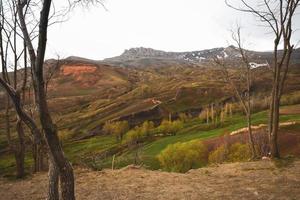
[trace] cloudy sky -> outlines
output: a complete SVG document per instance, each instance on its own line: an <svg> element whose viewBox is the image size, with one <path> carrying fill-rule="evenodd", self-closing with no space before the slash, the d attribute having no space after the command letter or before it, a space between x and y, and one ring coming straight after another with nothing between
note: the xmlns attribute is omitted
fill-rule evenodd
<svg viewBox="0 0 300 200"><path fill-rule="evenodd" d="M243 27L242 32L245 39L244 43L247 48L255 50L267 50L272 49L272 36L264 27L258 26L258 21L253 16L233 10L225 5L224 0L114 0L105 0L106 10L99 6L87 8L77 8L68 15L68 21L51 26L49 32L48 41L47 58L55 57L58 54L63 57L74 55L98 60L101 59L114 56L121 54L124 50L134 47L149 47L161 50L170 51L191 51L230 45L230 30L234 28L237 23ZM55 0L57 10L64 5L62 0ZM300 16L296 15L296 24L300 24ZM299 37L294 38L300 40L300 33L298 32Z"/></svg>

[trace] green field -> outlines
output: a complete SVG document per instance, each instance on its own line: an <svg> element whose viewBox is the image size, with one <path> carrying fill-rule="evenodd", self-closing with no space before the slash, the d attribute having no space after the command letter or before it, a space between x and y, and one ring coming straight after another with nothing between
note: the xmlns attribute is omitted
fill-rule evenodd
<svg viewBox="0 0 300 200"><path fill-rule="evenodd" d="M184 123L184 127L173 136L158 136L149 141L145 141L138 149L127 148L121 152L116 154L115 159L115 167L118 168L137 162L139 164L143 164L150 169L156 169L160 168L158 160L156 158L157 155L170 144L198 139L204 140L222 135L247 126L243 115L237 114L230 118L228 118L222 125L220 124L212 126L204 123L197 118L191 119ZM112 159L112 155L108 155L104 158L97 158L98 155L113 148L116 148L124 144L116 142L115 138L112 136L97 136L92 138L76 141L67 141L63 143L64 152L74 165L85 165L96 169L109 168L111 167ZM12 155L0 155L0 174L10 174L14 172L14 160ZM267 112L265 111L253 114L253 125L263 124L267 124ZM280 117L280 122L293 121L300 122L300 114L285 114ZM32 159L29 151L26 155L26 169L29 170L32 163ZM290 106L282 107L286 110L290 110L300 106L298 105L294 106ZM298 130L299 126L293 127ZM136 152L138 152L137 156L136 158ZM3 140L1 143L5 143Z"/></svg>

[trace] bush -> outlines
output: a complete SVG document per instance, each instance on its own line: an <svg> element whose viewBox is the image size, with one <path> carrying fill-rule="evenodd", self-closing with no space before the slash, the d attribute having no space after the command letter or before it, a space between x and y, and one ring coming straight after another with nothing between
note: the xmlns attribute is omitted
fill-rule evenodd
<svg viewBox="0 0 300 200"><path fill-rule="evenodd" d="M232 144L229 149L228 161L231 162L240 162L249 160L251 157L251 152L249 146L250 145L238 143L234 143L236 144Z"/></svg>
<svg viewBox="0 0 300 200"><path fill-rule="evenodd" d="M127 132L125 138L125 142L132 144L130 145L135 145L139 143L141 140L142 139L150 136L153 131L154 127L154 123L151 121L145 121L141 126L137 126L133 129Z"/></svg>
<svg viewBox="0 0 300 200"><path fill-rule="evenodd" d="M228 156L228 152L227 147L226 149L224 145L223 145L219 147L215 150L210 153L208 159L209 163L222 163L226 161Z"/></svg>
<svg viewBox="0 0 300 200"><path fill-rule="evenodd" d="M154 123L151 121L145 121L141 126L140 128L143 135L150 136L154 128Z"/></svg>
<svg viewBox="0 0 300 200"><path fill-rule="evenodd" d="M166 149L165 149L158 155L158 159L163 169L168 171L175 172L186 172L190 169L194 168L201 167L207 164L207 149L205 145L200 141L198 140L191 140L193 141L185 142L186 143L179 142L174 144L168 145Z"/></svg>
<svg viewBox="0 0 300 200"><path fill-rule="evenodd" d="M209 159L208 157L209 163L214 163L233 162L241 162L249 160L251 157L251 152L249 147L247 144L235 143L231 145L230 145L228 149L224 144L216 149L209 154Z"/></svg>
<svg viewBox="0 0 300 200"><path fill-rule="evenodd" d="M177 120L172 122L168 120L164 120L160 123L162 124L158 127L159 132L165 135L176 135L176 134L179 130L183 128L183 122L179 120Z"/></svg>
<svg viewBox="0 0 300 200"><path fill-rule="evenodd" d="M137 127L127 132L125 138L125 142L132 144L130 145L135 145L139 143L143 137L144 138L146 136L141 130L141 129Z"/></svg>
<svg viewBox="0 0 300 200"><path fill-rule="evenodd" d="M107 121L103 127L103 131L109 134L111 134L115 136L117 140L118 141L122 141L123 137L123 136L129 129L129 125L127 121L123 121L111 122Z"/></svg>
<svg viewBox="0 0 300 200"><path fill-rule="evenodd" d="M188 115L184 113L180 113L179 116L180 121L185 122L187 122L190 118L191 120L191 116Z"/></svg>

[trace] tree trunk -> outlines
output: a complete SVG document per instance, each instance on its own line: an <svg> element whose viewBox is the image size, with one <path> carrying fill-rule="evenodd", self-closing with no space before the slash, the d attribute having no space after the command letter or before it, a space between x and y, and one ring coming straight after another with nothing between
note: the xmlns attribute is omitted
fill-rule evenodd
<svg viewBox="0 0 300 200"><path fill-rule="evenodd" d="M11 139L10 124L10 118L9 114L10 100L8 94L7 96L7 100L6 109L5 116L6 130L6 134L9 148L11 145Z"/></svg>
<svg viewBox="0 0 300 200"><path fill-rule="evenodd" d="M25 137L24 130L22 125L22 121L19 119L16 126L18 137L18 144L16 145L15 152L16 164L17 172L16 177L19 178L23 178L25 175L24 163L25 157Z"/></svg>
<svg viewBox="0 0 300 200"><path fill-rule="evenodd" d="M215 123L214 116L214 105L212 103L211 108L211 115L212 123L214 124Z"/></svg>
<svg viewBox="0 0 300 200"><path fill-rule="evenodd" d="M270 142L271 148L271 154L272 158L280 158L279 150L278 145L278 137L279 119L279 107L280 101L275 97L274 105L273 109L272 124L271 138Z"/></svg>
<svg viewBox="0 0 300 200"><path fill-rule="evenodd" d="M52 157L49 154L48 164L49 162L49 170L48 174L49 178L48 195L47 200L59 200L59 193L58 189L59 177L59 172L57 167Z"/></svg>
<svg viewBox="0 0 300 200"><path fill-rule="evenodd" d="M50 126L45 128L45 133L50 151L50 157L52 156L54 161L59 171L60 179L61 195L63 200L73 200L75 199L74 188L74 178L73 169L71 165L65 157L58 138L56 128L52 126Z"/></svg>
<svg viewBox="0 0 300 200"><path fill-rule="evenodd" d="M269 122L268 126L269 138L270 142L272 139L273 123L274 106L275 97L274 94L274 89L273 87L270 100L271 104L270 102L269 113L269 119L268 123Z"/></svg>
<svg viewBox="0 0 300 200"><path fill-rule="evenodd" d="M252 155L252 159L256 158L256 154L254 140L252 132L252 129L251 124L252 126L251 114L248 114L247 117L248 130L248 134L250 145L250 147Z"/></svg>
<svg viewBox="0 0 300 200"><path fill-rule="evenodd" d="M209 108L206 108L206 123L209 124Z"/></svg>
<svg viewBox="0 0 300 200"><path fill-rule="evenodd" d="M46 153L43 148L44 148L44 144L43 142L39 144L38 144L34 142L33 141L32 148L32 152L34 161L33 170L35 172L39 172L44 170L45 169L44 165L44 161L45 153Z"/></svg>
<svg viewBox="0 0 300 200"><path fill-rule="evenodd" d="M51 0L44 0L40 14L39 27L38 40L37 55L35 52L27 27L25 20L23 11L25 4L19 1L18 8L18 12L21 29L27 46L30 57L31 64L33 72L33 83L35 92L35 96L38 107L39 112L39 116L41 123L46 139L49 150L50 155L53 159L59 171L60 178L61 194L63 200L75 200L74 187L74 179L73 168L64 155L62 148L60 144L57 132L57 126L52 122L51 116L49 112L45 90L45 85L43 68L46 48L47 44L47 32L48 28L49 14L51 6Z"/></svg>

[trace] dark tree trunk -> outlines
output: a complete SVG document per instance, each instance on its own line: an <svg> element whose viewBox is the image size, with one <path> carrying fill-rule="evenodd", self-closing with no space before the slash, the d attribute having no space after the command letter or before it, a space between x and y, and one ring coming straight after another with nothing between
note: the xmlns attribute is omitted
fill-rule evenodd
<svg viewBox="0 0 300 200"><path fill-rule="evenodd" d="M39 144L35 144L37 143L33 142L32 147L32 153L34 161L34 163L33 168L34 172L39 172L45 170L44 162L44 158L46 154L46 153L44 149L44 142L43 142Z"/></svg>
<svg viewBox="0 0 300 200"><path fill-rule="evenodd" d="M280 158L280 155L278 145L278 138L279 120L279 107L280 102L276 96L275 97L274 102L272 122L271 139L270 143L271 147L271 154L272 158Z"/></svg>
<svg viewBox="0 0 300 200"><path fill-rule="evenodd" d="M23 127L22 123L23 122L19 119L16 126L17 130L18 138L18 143L16 146L15 151L15 155L16 163L17 175L16 173L17 178L23 178L25 175L24 161L25 159L25 136Z"/></svg>
<svg viewBox="0 0 300 200"><path fill-rule="evenodd" d="M51 154L50 157L52 156L55 163L59 171L60 181L61 195L63 200L71 200L75 199L74 192L74 180L73 169L71 165L65 157L58 138L57 135L56 128L54 127L50 127L47 130L48 133L45 134L47 139Z"/></svg>
<svg viewBox="0 0 300 200"><path fill-rule="evenodd" d="M64 155L62 148L60 144L57 132L57 126L53 123L48 107L45 89L45 83L44 79L43 68L47 39L48 19L51 6L51 0L44 0L43 2L42 9L40 14L39 27L39 32L37 54L35 53L29 33L27 29L26 23L24 18L23 9L25 5L19 2L18 8L18 13L21 27L28 50L30 56L31 64L33 71L33 82L35 93L36 100L38 107L39 112L39 116L41 123L46 139L50 153L50 157L52 157L59 171L60 178L61 194L63 200L71 200L75 199L74 188L74 179L73 168Z"/></svg>
<svg viewBox="0 0 300 200"><path fill-rule="evenodd" d="M250 145L251 152L252 154L252 159L255 159L257 156L255 148L254 140L252 130L252 126L251 128L252 123L251 114L247 114L247 118L248 130L248 134Z"/></svg>
<svg viewBox="0 0 300 200"><path fill-rule="evenodd" d="M6 134L9 148L10 146L11 148L11 139L10 124L10 114L9 116L10 100L8 94L7 96L7 100L6 109L5 116L6 130Z"/></svg>
<svg viewBox="0 0 300 200"><path fill-rule="evenodd" d="M49 164L49 170L48 174L49 178L49 182L48 195L47 200L59 200L59 193L58 189L59 179L59 171L53 159L50 155L48 160Z"/></svg>

